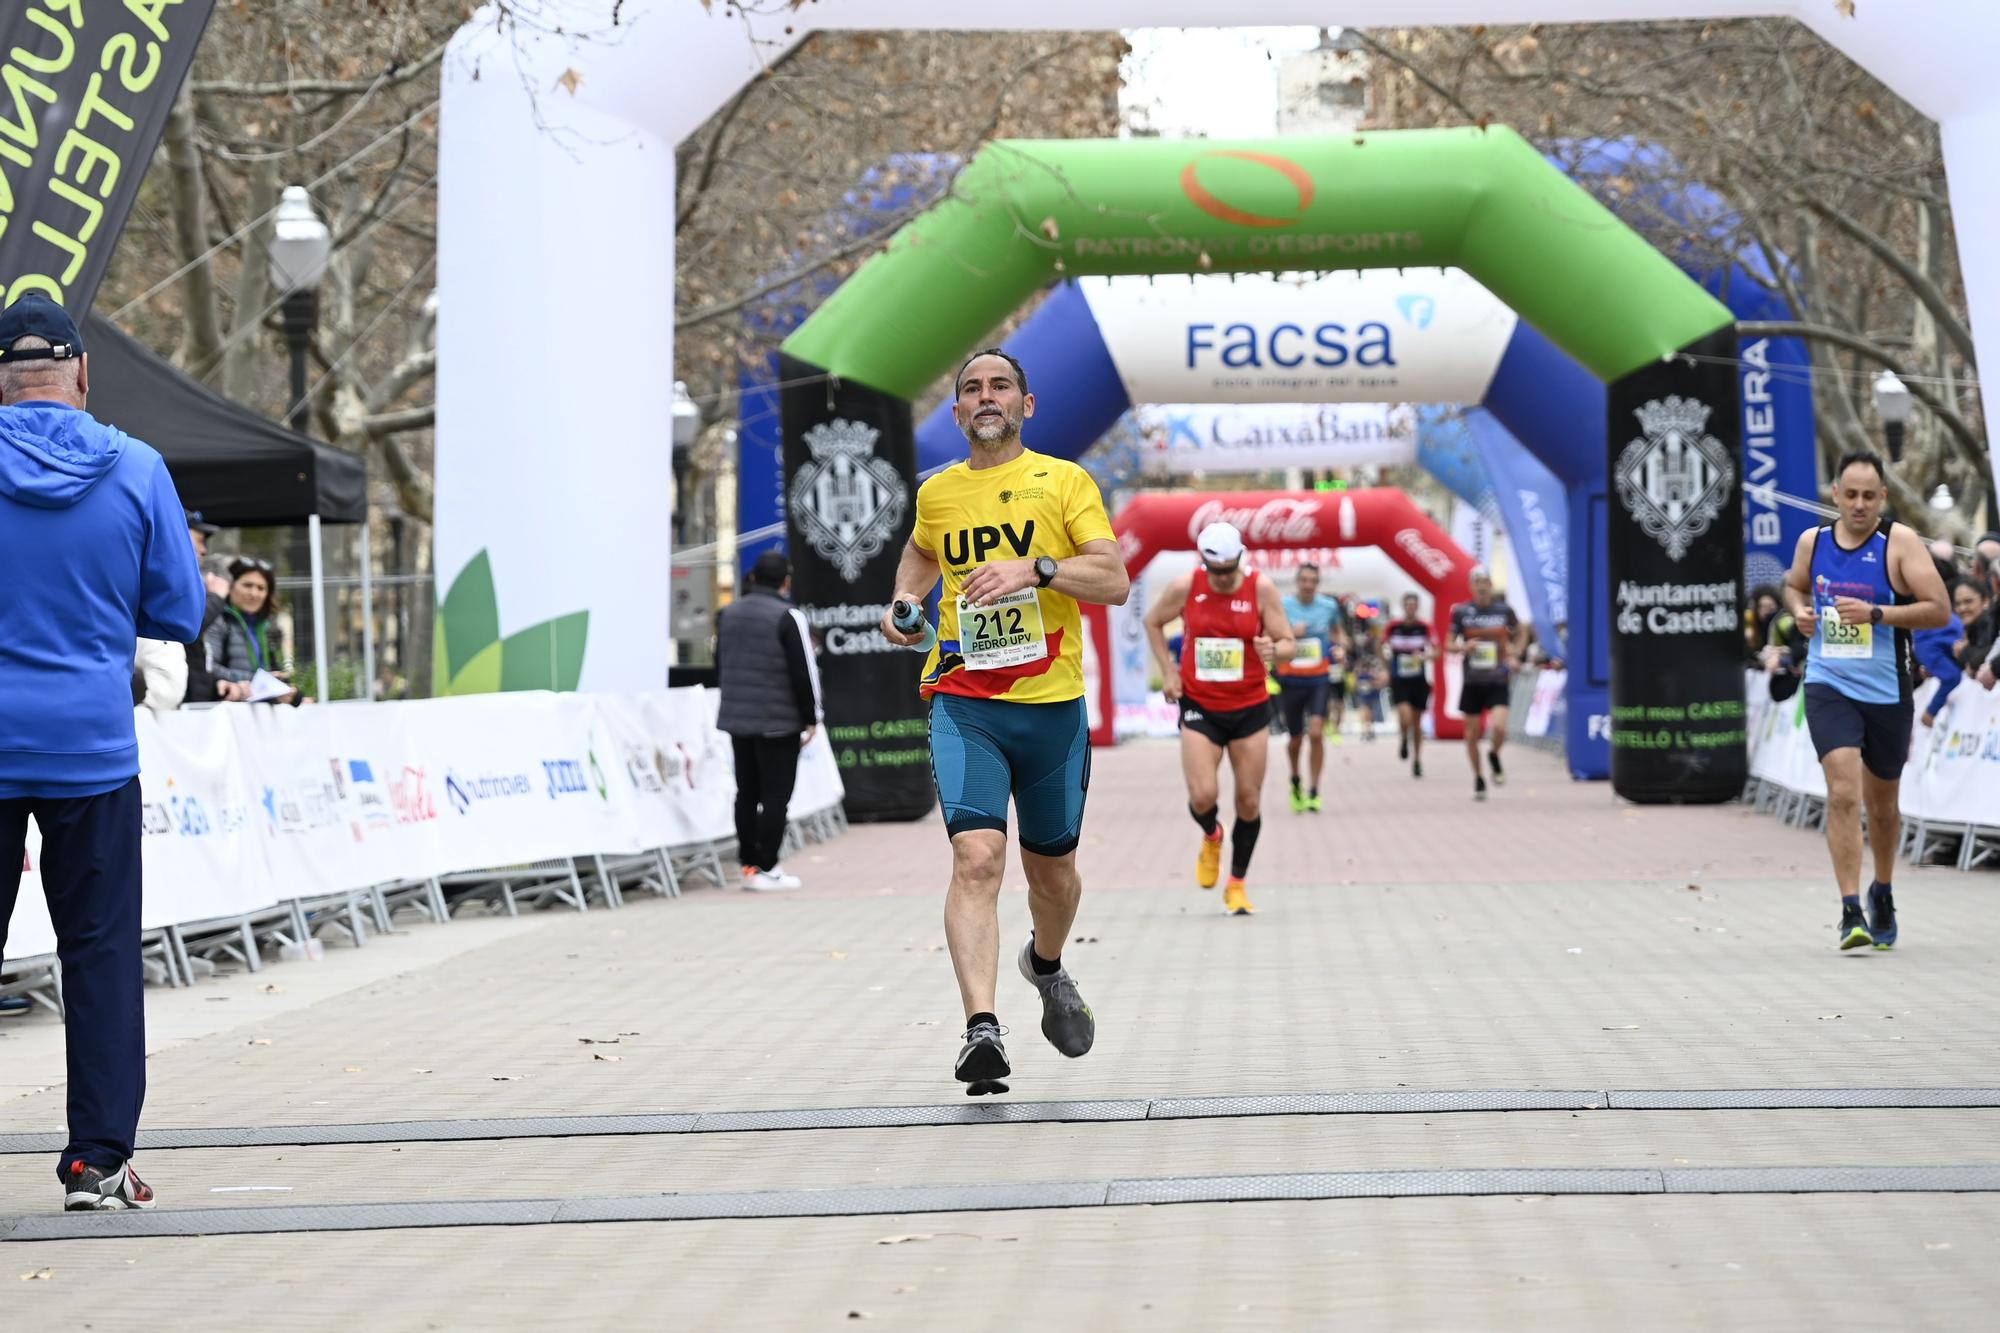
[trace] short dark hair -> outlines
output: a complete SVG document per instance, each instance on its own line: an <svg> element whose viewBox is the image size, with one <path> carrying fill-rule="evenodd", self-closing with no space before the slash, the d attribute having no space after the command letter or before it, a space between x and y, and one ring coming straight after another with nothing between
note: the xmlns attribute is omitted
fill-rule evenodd
<svg viewBox="0 0 2000 1333"><path fill-rule="evenodd" d="M1835 481L1851 466L1857 464L1865 464L1873 468L1878 474L1878 478L1886 483L1886 470L1882 458L1872 450L1852 450L1841 457L1832 474Z"/></svg>
<svg viewBox="0 0 2000 1333"><path fill-rule="evenodd" d="M1013 356L1001 348L993 347L972 352L962 363L954 379L954 398L961 389L964 372L970 361L983 356L997 356L1007 361L1012 368L1024 396L1029 392L1028 375L1021 363Z"/></svg>
<svg viewBox="0 0 2000 1333"><path fill-rule="evenodd" d="M1308 561L1299 563L1294 575L1310 571L1317 575L1320 571L1319 566L1313 562Z"/></svg>

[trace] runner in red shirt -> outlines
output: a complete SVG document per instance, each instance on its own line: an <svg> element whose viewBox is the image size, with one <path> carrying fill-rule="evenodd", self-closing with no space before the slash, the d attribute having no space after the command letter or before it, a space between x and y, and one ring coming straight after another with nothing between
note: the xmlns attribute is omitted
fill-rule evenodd
<svg viewBox="0 0 2000 1333"><path fill-rule="evenodd" d="M1260 797L1268 760L1270 708L1266 671L1271 664L1290 659L1296 645L1276 587L1243 567L1243 540L1233 525L1217 522L1203 529L1197 540L1201 566L1173 581L1149 610L1145 624L1169 701L1179 702L1182 765L1190 799L1189 810L1204 834L1195 877L1200 888L1213 888L1218 876L1222 835L1219 819L1219 766L1226 753L1233 771L1236 820L1232 831L1231 872L1223 900L1226 911L1238 916L1252 912L1244 881L1261 827ZM1184 617L1183 648L1178 664L1169 653L1164 627L1176 617Z"/></svg>

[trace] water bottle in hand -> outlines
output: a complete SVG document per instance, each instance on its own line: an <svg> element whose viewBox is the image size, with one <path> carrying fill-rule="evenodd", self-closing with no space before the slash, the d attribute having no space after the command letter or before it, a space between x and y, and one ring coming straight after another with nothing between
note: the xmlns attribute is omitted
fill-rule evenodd
<svg viewBox="0 0 2000 1333"><path fill-rule="evenodd" d="M918 643L909 646L911 651L928 654L937 641L937 628L925 619L920 604L898 599L893 603L891 622L899 631L907 634L922 631L923 637Z"/></svg>

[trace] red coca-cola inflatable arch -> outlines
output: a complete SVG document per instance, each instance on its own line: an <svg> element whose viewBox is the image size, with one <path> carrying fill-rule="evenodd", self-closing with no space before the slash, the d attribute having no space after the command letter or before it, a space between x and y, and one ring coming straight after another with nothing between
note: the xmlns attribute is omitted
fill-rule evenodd
<svg viewBox="0 0 2000 1333"><path fill-rule="evenodd" d="M1159 551L1194 549L1196 536L1209 522L1228 521L1239 529L1248 547L1266 549L1374 546L1385 552L1433 597L1433 627L1442 645L1453 606L1470 599L1469 575L1476 562L1399 488L1377 488L1337 492L1148 492L1132 497L1113 522L1129 574L1135 581ZM1098 724L1092 731L1093 744L1114 744L1116 704L1109 662L1113 661L1109 617L1103 607L1084 606L1099 670L1087 686L1096 692ZM1446 687L1446 662L1436 662L1431 705L1438 737L1455 740L1463 735L1462 720Z"/></svg>

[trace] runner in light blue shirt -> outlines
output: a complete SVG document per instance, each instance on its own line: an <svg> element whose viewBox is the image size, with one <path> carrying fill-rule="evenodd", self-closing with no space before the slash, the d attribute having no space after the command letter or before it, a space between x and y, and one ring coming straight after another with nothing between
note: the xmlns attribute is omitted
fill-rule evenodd
<svg viewBox="0 0 2000 1333"><path fill-rule="evenodd" d="M1288 735L1292 809L1294 813L1317 812L1323 807L1318 790L1324 764L1326 720L1332 673L1341 654L1341 607L1334 599L1318 596L1319 570L1315 564L1302 564L1295 574L1294 593L1283 598L1284 615L1295 635L1295 656L1276 667L1280 709ZM1302 789L1300 762L1301 741L1310 738L1310 788Z"/></svg>

